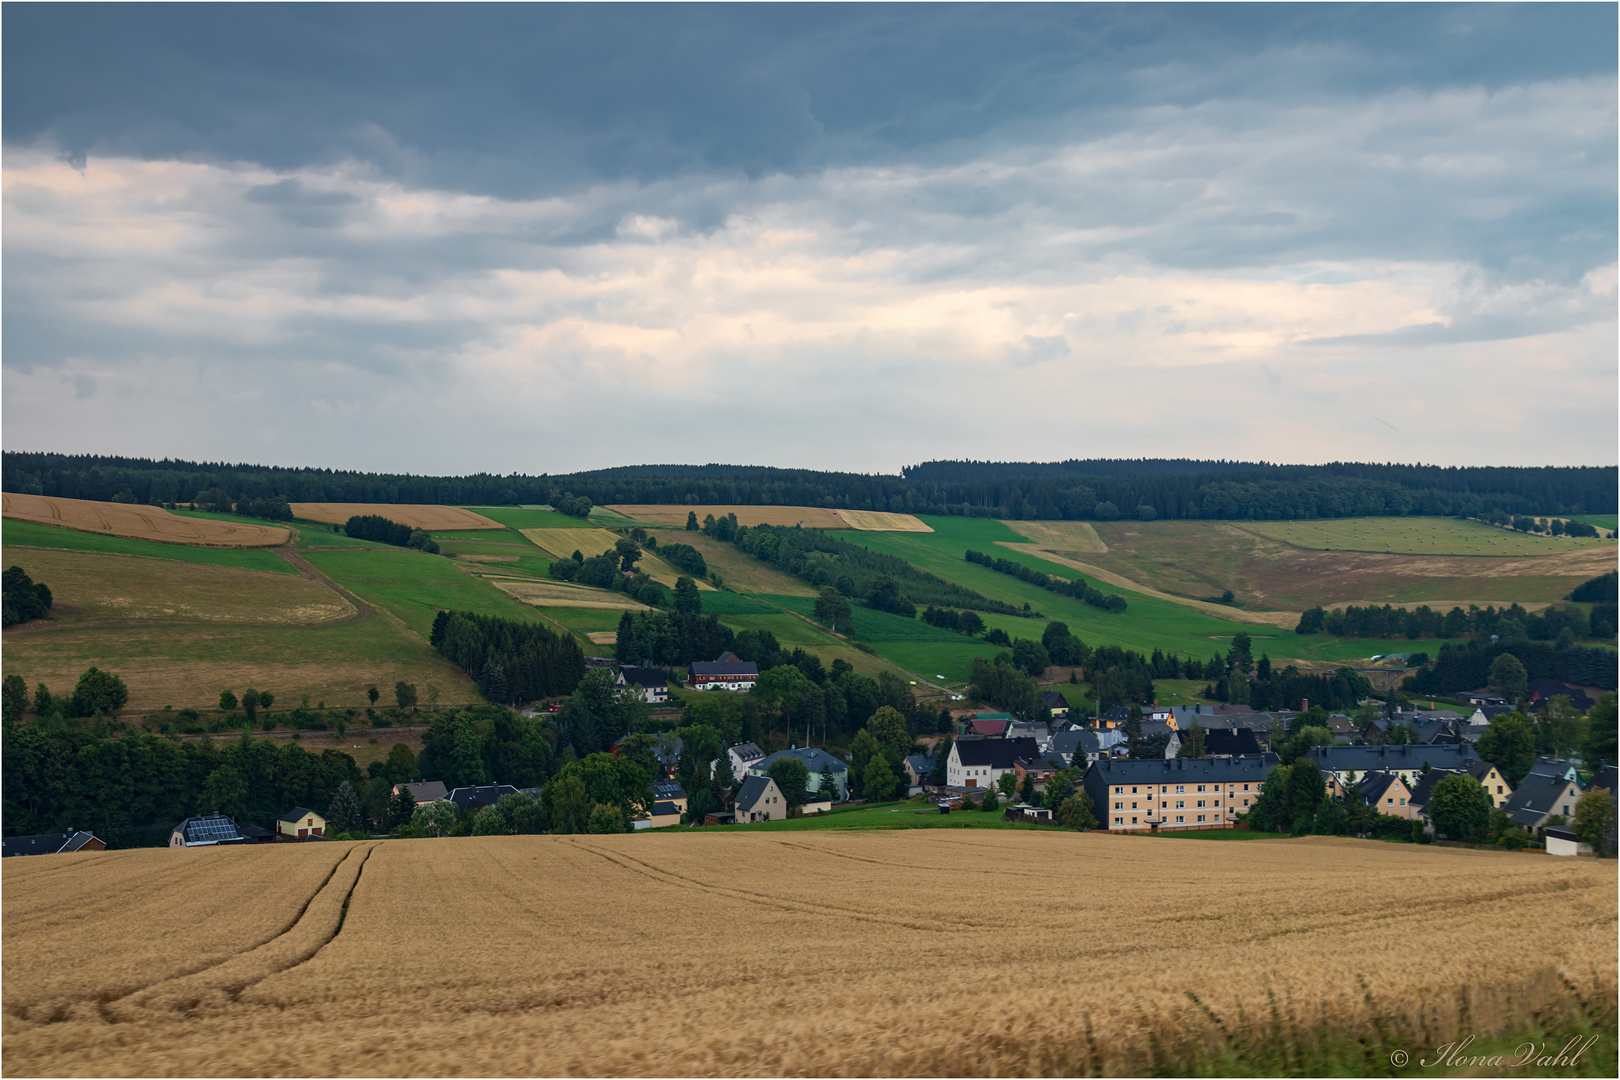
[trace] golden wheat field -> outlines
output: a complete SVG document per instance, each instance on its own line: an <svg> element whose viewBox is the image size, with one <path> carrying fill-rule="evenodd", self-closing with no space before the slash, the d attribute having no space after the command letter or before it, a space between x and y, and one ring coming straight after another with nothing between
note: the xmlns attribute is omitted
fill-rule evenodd
<svg viewBox="0 0 1620 1080"><path fill-rule="evenodd" d="M505 529L503 525L473 511L459 507L439 505L299 502L290 503L294 516L301 519L331 524L345 524L353 516L378 515L400 524L429 531Z"/></svg>
<svg viewBox="0 0 1620 1080"><path fill-rule="evenodd" d="M155 506L60 498L14 493L3 493L3 513L5 517L67 527L78 530L133 538L212 547L256 547L275 546L288 543L289 530L275 526L178 516Z"/></svg>
<svg viewBox="0 0 1620 1080"><path fill-rule="evenodd" d="M1151 1066L1144 1047L1284 1019L1421 1040L1553 1014L1576 995L1612 1008L1616 982L1616 888L1614 863L1329 839L1232 843L1106 835L935 829L897 832L672 833L581 837L496 837L181 851L147 850L9 859L3 863L3 1065L6 1075L962 1075L1140 1073Z"/></svg>
<svg viewBox="0 0 1620 1080"><path fill-rule="evenodd" d="M690 506L637 504L608 506L614 511L634 520L656 524L685 525L689 512L695 512L700 523L709 515L717 517L735 513L739 524L749 526L764 524L786 526L801 525L812 528L878 531L933 532L932 528L911 514L795 506L721 505Z"/></svg>

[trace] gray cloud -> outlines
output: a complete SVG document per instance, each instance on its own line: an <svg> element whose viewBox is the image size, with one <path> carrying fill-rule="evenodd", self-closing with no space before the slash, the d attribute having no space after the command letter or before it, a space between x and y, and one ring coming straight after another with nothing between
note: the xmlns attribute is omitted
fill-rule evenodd
<svg viewBox="0 0 1620 1080"><path fill-rule="evenodd" d="M932 456L1031 457L1150 453L1310 460L1387 455L1394 433L1364 421L1375 407L1401 429L1401 454L1439 461L1607 460L1615 443L1616 83L1612 8L653 8L361 9L108 9L76 39L52 8L5 8L4 413L7 445L425 470L583 467L648 460L743 460L874 469ZM1392 385L1491 420L1458 432L1388 411Z"/></svg>

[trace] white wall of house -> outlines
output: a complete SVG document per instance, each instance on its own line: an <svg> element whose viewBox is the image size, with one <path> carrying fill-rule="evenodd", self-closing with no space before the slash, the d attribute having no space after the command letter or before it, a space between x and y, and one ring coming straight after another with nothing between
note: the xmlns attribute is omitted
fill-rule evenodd
<svg viewBox="0 0 1620 1080"><path fill-rule="evenodd" d="M947 784L951 786L960 786L984 788L995 786L1001 775L1014 770L983 766L964 766L959 755L958 744L953 744L947 763Z"/></svg>

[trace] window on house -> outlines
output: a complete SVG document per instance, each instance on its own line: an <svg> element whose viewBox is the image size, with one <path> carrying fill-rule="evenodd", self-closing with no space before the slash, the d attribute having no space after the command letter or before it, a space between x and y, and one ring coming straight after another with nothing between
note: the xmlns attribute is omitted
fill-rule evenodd
<svg viewBox="0 0 1620 1080"><path fill-rule="evenodd" d="M1407 800L1403 797L1399 799L1399 805L1403 807L1407 805Z"/></svg>
<svg viewBox="0 0 1620 1080"><path fill-rule="evenodd" d="M1116 786L1114 793L1117 795L1123 795L1123 786Z"/></svg>
<svg viewBox="0 0 1620 1080"><path fill-rule="evenodd" d="M1184 808L1185 804L1185 800L1177 800L1176 805L1177 809Z"/></svg>
<svg viewBox="0 0 1620 1080"><path fill-rule="evenodd" d="M1250 804L1250 800L1246 798L1243 801L1243 806L1248 807Z"/></svg>
<svg viewBox="0 0 1620 1080"><path fill-rule="evenodd" d="M1205 792L1206 786L1202 784L1197 786L1197 791L1201 793Z"/></svg>
<svg viewBox="0 0 1620 1080"><path fill-rule="evenodd" d="M1185 785L1177 785L1176 792L1177 794L1181 794L1185 793Z"/></svg>
<svg viewBox="0 0 1620 1080"><path fill-rule="evenodd" d="M1200 813L1197 817L1197 822L1202 823L1206 821L1206 815Z"/></svg>
<svg viewBox="0 0 1620 1080"><path fill-rule="evenodd" d="M1219 798L1213 801L1213 807L1219 808L1221 804Z"/></svg>
<svg viewBox="0 0 1620 1080"><path fill-rule="evenodd" d="M1137 794L1139 789L1135 786L1133 786L1131 790L1133 794Z"/></svg>
<svg viewBox="0 0 1620 1080"><path fill-rule="evenodd" d="M1138 824L1138 818L1134 816L1131 819L1131 824L1135 825Z"/></svg>
<svg viewBox="0 0 1620 1080"><path fill-rule="evenodd" d="M1123 806L1122 802L1115 802L1114 807L1115 810L1122 810Z"/></svg>
<svg viewBox="0 0 1620 1080"><path fill-rule="evenodd" d="M1246 783L1243 786L1243 790L1247 793L1250 789L1250 785Z"/></svg>
<svg viewBox="0 0 1620 1080"><path fill-rule="evenodd" d="M1123 818L1117 816L1114 820L1114 825L1123 825Z"/></svg>
<svg viewBox="0 0 1620 1080"><path fill-rule="evenodd" d="M1184 815L1179 815L1175 818L1177 823L1185 823L1185 819Z"/></svg>

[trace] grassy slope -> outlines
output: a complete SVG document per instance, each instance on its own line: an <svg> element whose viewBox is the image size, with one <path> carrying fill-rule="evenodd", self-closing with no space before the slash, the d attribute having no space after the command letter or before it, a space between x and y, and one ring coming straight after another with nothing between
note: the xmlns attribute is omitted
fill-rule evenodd
<svg viewBox="0 0 1620 1080"><path fill-rule="evenodd" d="M282 574L296 574L294 568L268 550L250 549L210 548L110 536L14 519L4 519L0 526L0 543L12 559L11 548L32 547L141 556L197 564L220 566Z"/></svg>
<svg viewBox="0 0 1620 1080"><path fill-rule="evenodd" d="M1541 536L1516 532L1474 521L1437 517L1412 517L1404 518L1361 518L1235 523L1240 528L1307 549L1426 555L1519 556L1545 555L1610 544L1609 540Z"/></svg>
<svg viewBox="0 0 1620 1080"><path fill-rule="evenodd" d="M360 551L309 552L308 560L332 579L367 600L397 615L425 640L429 634L438 610L460 610L524 621L539 621L533 609L489 584L464 573L446 558L404 549L391 548Z"/></svg>
<svg viewBox="0 0 1620 1080"><path fill-rule="evenodd" d="M595 523L542 508L496 507L468 506L464 507L497 522L512 530L523 529L575 528L590 527Z"/></svg>

